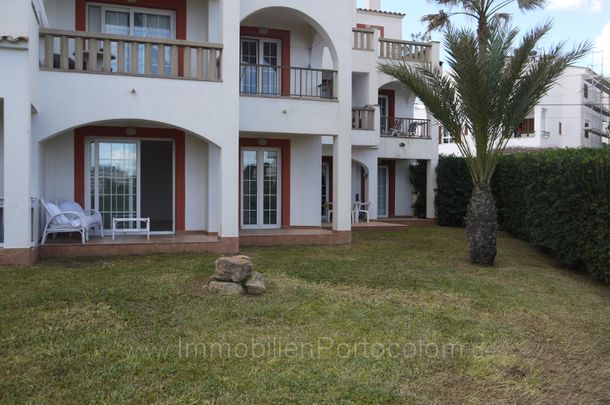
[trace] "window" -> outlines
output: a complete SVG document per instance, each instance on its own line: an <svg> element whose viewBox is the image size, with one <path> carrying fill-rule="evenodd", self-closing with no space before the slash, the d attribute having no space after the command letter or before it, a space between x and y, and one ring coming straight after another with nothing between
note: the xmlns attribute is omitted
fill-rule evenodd
<svg viewBox="0 0 610 405"><path fill-rule="evenodd" d="M584 136L587 140L589 137L590 131L589 126L590 128L590 123L589 121L585 121L584 128L585 126L584 134Z"/></svg>
<svg viewBox="0 0 610 405"><path fill-rule="evenodd" d="M520 137L525 136L527 137L534 134L534 127L535 123L534 118L528 118L523 121L516 129L514 137L517 138L522 138Z"/></svg>
<svg viewBox="0 0 610 405"><path fill-rule="evenodd" d="M442 144L448 144L455 143L454 139L453 138L446 129L442 128L442 136L441 138Z"/></svg>
<svg viewBox="0 0 610 405"><path fill-rule="evenodd" d="M241 92L246 93L268 95L281 95L281 71L280 66L281 42L275 39L257 38L249 38L241 37Z"/></svg>
<svg viewBox="0 0 610 405"><path fill-rule="evenodd" d="M115 7L98 4L89 4L87 12L87 31L130 36L156 38L175 39L175 13L172 11L156 9L149 9L138 7ZM141 44L138 49L138 55L140 71L131 73L144 73L145 45ZM157 73L159 68L158 63L158 47L153 45L152 52L152 73ZM131 64L131 57L130 44L126 44L125 61L125 71L129 71ZM165 47L165 74L169 76L169 69L170 47ZM117 43L111 43L112 54L117 55ZM114 58L111 63L113 72L117 70L117 62Z"/></svg>
<svg viewBox="0 0 610 405"><path fill-rule="evenodd" d="M585 99L588 99L589 93L589 86L586 84L584 84L583 89L583 95Z"/></svg>

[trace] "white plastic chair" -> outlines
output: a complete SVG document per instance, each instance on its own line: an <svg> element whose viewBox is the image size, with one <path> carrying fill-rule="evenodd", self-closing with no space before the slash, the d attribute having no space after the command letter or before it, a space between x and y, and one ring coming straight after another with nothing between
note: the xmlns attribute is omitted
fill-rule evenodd
<svg viewBox="0 0 610 405"><path fill-rule="evenodd" d="M333 204L332 202L328 202L327 213L327 222L330 223L332 218L333 210L332 208Z"/></svg>
<svg viewBox="0 0 610 405"><path fill-rule="evenodd" d="M103 219L101 214L99 211L92 209L84 210L77 202L71 201L62 201L59 203L59 207L62 212L75 212L79 213L84 216L86 224L86 240L89 240L89 230L93 228L98 230L102 238L104 237L103 228Z"/></svg>
<svg viewBox="0 0 610 405"><path fill-rule="evenodd" d="M365 214L367 224L369 221L369 207L371 203L370 200L369 202L361 203L358 209L358 213L357 215L358 217L361 213Z"/></svg>
<svg viewBox="0 0 610 405"><path fill-rule="evenodd" d="M86 221L84 215L81 213L73 211L61 211L59 207L54 204L41 199L41 202L46 212L46 224L44 230L41 244L45 244L48 234L79 232L81 235L82 243L85 244L87 234Z"/></svg>

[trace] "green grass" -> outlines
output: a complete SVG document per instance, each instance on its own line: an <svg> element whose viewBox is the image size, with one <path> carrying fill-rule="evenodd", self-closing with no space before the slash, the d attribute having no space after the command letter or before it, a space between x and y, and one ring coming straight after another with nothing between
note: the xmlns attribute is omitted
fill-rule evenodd
<svg viewBox="0 0 610 405"><path fill-rule="evenodd" d="M214 256L160 256L114 259L46 260L31 268L0 268L0 402L98 403L103 402L224 403L339 402L343 403L512 402L552 402L606 403L610 397L610 288L561 267L525 244L506 235L500 237L497 267L485 268L469 264L464 230L418 225L402 231L355 233L352 246L252 248L244 249L268 280L268 296L227 298L206 294L202 286L213 271ZM226 343L221 354L215 343Z"/></svg>

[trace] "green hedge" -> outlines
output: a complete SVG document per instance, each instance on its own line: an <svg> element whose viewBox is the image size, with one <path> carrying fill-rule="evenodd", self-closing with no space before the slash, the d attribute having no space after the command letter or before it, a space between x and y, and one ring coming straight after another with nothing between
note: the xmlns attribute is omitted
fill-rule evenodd
<svg viewBox="0 0 610 405"><path fill-rule="evenodd" d="M414 216L418 218L426 218L427 181L427 168L426 161L419 160L410 166L410 181L413 187L413 189L417 197L412 206L413 210Z"/></svg>
<svg viewBox="0 0 610 405"><path fill-rule="evenodd" d="M507 155L500 160L492 185L498 208L498 215L501 228L551 254L563 265L583 270L606 282L610 282L610 148L602 149L567 149ZM436 200L437 216L441 225L462 225L470 192L471 184L463 159L454 157L442 157L439 161L437 177L438 189Z"/></svg>

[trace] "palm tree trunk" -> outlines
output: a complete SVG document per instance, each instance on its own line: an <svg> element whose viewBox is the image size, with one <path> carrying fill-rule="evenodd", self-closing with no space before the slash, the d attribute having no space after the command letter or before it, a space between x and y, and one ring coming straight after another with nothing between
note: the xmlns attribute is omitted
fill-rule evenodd
<svg viewBox="0 0 610 405"><path fill-rule="evenodd" d="M490 186L486 184L478 184L474 185L472 195L467 209L466 226L466 230L470 245L470 257L474 263L493 266L497 251L496 243L498 223L495 202Z"/></svg>

